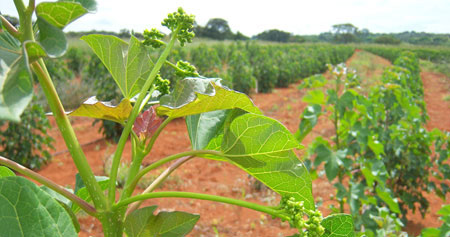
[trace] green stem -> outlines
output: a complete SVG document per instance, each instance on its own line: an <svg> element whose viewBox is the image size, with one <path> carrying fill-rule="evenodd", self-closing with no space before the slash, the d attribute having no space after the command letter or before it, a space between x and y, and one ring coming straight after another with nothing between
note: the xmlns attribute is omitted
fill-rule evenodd
<svg viewBox="0 0 450 237"><path fill-rule="evenodd" d="M95 207L100 210L104 210L106 207L106 200L102 190L97 182L90 166L77 139L74 131L67 116L53 84L44 63L41 58L37 61L32 63L31 66L38 78L41 86L46 96L48 103L55 118L56 122L66 144L74 162L82 179L85 184L87 189L93 200Z"/></svg>
<svg viewBox="0 0 450 237"><path fill-rule="evenodd" d="M0 14L0 19L3 25L10 34L17 39L21 38L20 37L20 34L18 30L7 20L2 16Z"/></svg>
<svg viewBox="0 0 450 237"><path fill-rule="evenodd" d="M35 5L34 1L29 1L29 6L27 7L26 8L22 0L14 0L14 3L18 12L19 18L19 25L20 23L19 33L21 37L21 42L24 42L28 40L34 41L34 34L32 24L32 16L34 11Z"/></svg>
<svg viewBox="0 0 450 237"><path fill-rule="evenodd" d="M208 154L212 155L223 156L221 152L209 150L196 150L192 151L189 151L176 154L166 157L155 162L141 170L130 183L130 186L125 186L122 197L125 197L120 199L123 200L131 195L140 179L147 173L152 170L159 167L160 166L169 162L183 157L190 156L194 156L204 154Z"/></svg>
<svg viewBox="0 0 450 237"><path fill-rule="evenodd" d="M139 195L123 200L116 204L113 208L118 208L129 205L131 203L143 200L155 198L187 198L212 201L230 204L240 206L262 212L278 217L284 220L290 219L285 214L284 216L282 211L269 207L262 205L241 200L225 197L213 195L197 193L187 192L176 192L170 191L168 192L160 192L143 194Z"/></svg>
<svg viewBox="0 0 450 237"><path fill-rule="evenodd" d="M91 205L85 201L69 191L50 180L43 176L17 163L13 161L2 156L0 156L0 164L4 166L8 167L34 180L51 189L65 197L71 201L76 204L87 213L92 216L97 216L97 210Z"/></svg>
<svg viewBox="0 0 450 237"><path fill-rule="evenodd" d="M193 156L188 156L179 159L175 162L155 179L151 184L151 185L146 188L142 193L143 194L153 192L170 174L183 164L189 160L193 158ZM139 208L143 201L139 201L132 204L127 211L127 212L126 216L130 213Z"/></svg>
<svg viewBox="0 0 450 237"><path fill-rule="evenodd" d="M173 33L170 41L154 66L149 76L141 90L137 100L128 119L127 123L122 133L119 141L117 147L116 151L113 158L110 175L110 180L108 192L108 197L109 201L108 204L112 204L115 202L116 180L121 157L127 140L130 133L135 120L140 112L141 105L145 98L148 91L160 69L166 60L168 56L176 41L178 33L181 28L177 28Z"/></svg>

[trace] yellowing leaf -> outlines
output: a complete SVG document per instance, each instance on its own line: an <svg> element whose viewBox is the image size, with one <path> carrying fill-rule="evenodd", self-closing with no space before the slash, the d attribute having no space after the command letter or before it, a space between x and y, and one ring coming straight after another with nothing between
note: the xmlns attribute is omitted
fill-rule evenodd
<svg viewBox="0 0 450 237"><path fill-rule="evenodd" d="M95 96L85 101L80 107L73 111L66 114L73 116L79 116L95 118L100 119L109 120L123 124L128 118L131 112L132 108L130 101L127 99L122 100L116 107L108 102L102 102L97 100Z"/></svg>

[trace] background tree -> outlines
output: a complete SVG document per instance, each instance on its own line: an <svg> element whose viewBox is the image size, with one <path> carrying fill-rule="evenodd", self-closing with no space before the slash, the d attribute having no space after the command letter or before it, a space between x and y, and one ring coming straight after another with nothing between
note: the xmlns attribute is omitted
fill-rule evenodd
<svg viewBox="0 0 450 237"><path fill-rule="evenodd" d="M231 39L233 34L226 20L219 18L214 18L209 20L203 30L203 36L219 40Z"/></svg>
<svg viewBox="0 0 450 237"><path fill-rule="evenodd" d="M359 29L352 24L350 23L346 23L344 24L337 24L332 26L332 29L334 33L334 41L338 43L348 43L357 41L357 37L356 35Z"/></svg>
<svg viewBox="0 0 450 237"><path fill-rule="evenodd" d="M291 33L275 29L271 29L273 30L268 30L258 34L255 38L261 40L269 41L282 42L288 42L291 36Z"/></svg>
<svg viewBox="0 0 450 237"><path fill-rule="evenodd" d="M401 43L401 41L393 36L391 35L382 35L375 38L374 42L378 44L384 44L397 45Z"/></svg>

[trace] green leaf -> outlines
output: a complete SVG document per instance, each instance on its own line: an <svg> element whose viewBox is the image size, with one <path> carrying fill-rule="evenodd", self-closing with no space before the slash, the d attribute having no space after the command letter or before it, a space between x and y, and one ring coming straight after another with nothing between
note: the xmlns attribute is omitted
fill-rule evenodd
<svg viewBox="0 0 450 237"><path fill-rule="evenodd" d="M308 171L305 166L298 158L293 151L293 149L302 147L295 138L282 124L275 120L261 115L252 114L248 113L235 118L231 123L222 138L213 139L210 143L217 143L222 139L220 149L224 154L224 157L256 178L273 190L283 196L293 197L299 201L304 201L304 204L307 209L314 210L314 202L312 194L312 182ZM212 148L209 144L207 148Z"/></svg>
<svg viewBox="0 0 450 237"><path fill-rule="evenodd" d="M129 44L122 40L114 36L104 35L94 35L83 36L81 39L87 42L96 55L98 56L109 71L125 98L130 99L134 97L140 91L148 77L153 66L153 63L150 58L148 50L138 39L132 36Z"/></svg>
<svg viewBox="0 0 450 237"><path fill-rule="evenodd" d="M178 83L171 94L161 97L160 102L161 106L156 109L159 116L167 116L173 118L182 117L212 111L238 108L251 113L261 114L260 110L256 107L248 96L242 93L225 88L220 85L220 79L190 78L186 78Z"/></svg>
<svg viewBox="0 0 450 237"><path fill-rule="evenodd" d="M36 6L36 12L37 16L45 20L52 25L62 29L71 22L78 18L87 13L87 11L80 3L59 1L60 2L42 2Z"/></svg>
<svg viewBox="0 0 450 237"><path fill-rule="evenodd" d="M379 197L387 204L390 210L394 212L399 214L401 213L400 210L397 200L393 198L392 197L390 193L388 191L384 190L378 186L377 188L376 186L376 192Z"/></svg>
<svg viewBox="0 0 450 237"><path fill-rule="evenodd" d="M77 233L79 233L80 229L81 228L76 216L75 215L75 214L70 207L72 204L72 202L64 196L45 186L40 186L40 188L56 200L64 209L70 217ZM72 192L72 190L68 189L68 191Z"/></svg>
<svg viewBox="0 0 450 237"><path fill-rule="evenodd" d="M95 0L62 0L65 2L75 2L79 3L86 9L90 12L93 12L97 10L97 4Z"/></svg>
<svg viewBox="0 0 450 237"><path fill-rule="evenodd" d="M351 215L345 214L336 214L334 215L330 215L323 219L321 224L325 229L325 233L321 236L326 237L351 237L355 236L353 220Z"/></svg>
<svg viewBox="0 0 450 237"><path fill-rule="evenodd" d="M444 205L437 213L438 215L445 216L450 216L450 205Z"/></svg>
<svg viewBox="0 0 450 237"><path fill-rule="evenodd" d="M67 49L68 44L63 31L59 28L49 23L45 20L40 17L39 16L36 22L39 28L39 35L38 39L40 43L46 52L49 57L58 57L64 54Z"/></svg>
<svg viewBox="0 0 450 237"><path fill-rule="evenodd" d="M302 101L311 104L316 104L323 105L326 103L326 99L325 95L322 90L318 89L316 90L312 90L308 91L308 94L303 97Z"/></svg>
<svg viewBox="0 0 450 237"><path fill-rule="evenodd" d="M15 173L8 168L4 166L0 166L0 178L6 177L15 176Z"/></svg>
<svg viewBox="0 0 450 237"><path fill-rule="evenodd" d="M24 44L26 50L28 55L29 60L32 62L42 57L46 57L47 55L45 51L40 44L36 42L26 41Z"/></svg>
<svg viewBox="0 0 450 237"><path fill-rule="evenodd" d="M0 34L0 59L2 59L8 65L10 65L22 54L21 51L20 45L22 44L5 30L3 30Z"/></svg>
<svg viewBox="0 0 450 237"><path fill-rule="evenodd" d="M92 199L79 174L77 172L76 176L76 180L74 193L79 197L86 201L86 202L90 202ZM109 177L101 176L95 176L96 181L99 183L100 187L103 191L107 189L109 184ZM72 210L75 214L79 212L81 209L79 206L74 203L72 203Z"/></svg>
<svg viewBox="0 0 450 237"><path fill-rule="evenodd" d="M311 132L313 128L317 123L319 117L322 113L322 108L320 105L314 104L309 106L303 111L303 112L300 118L301 120L300 124L299 125L299 130L295 133L296 139L300 142Z"/></svg>
<svg viewBox="0 0 450 237"><path fill-rule="evenodd" d="M146 236L175 237L184 236L190 232L200 217L201 216L183 212L159 212L156 216L152 214L156 210L156 206L149 206L135 211L129 215L127 217L124 225L126 234L131 237Z"/></svg>
<svg viewBox="0 0 450 237"><path fill-rule="evenodd" d="M20 116L32 99L32 91L33 87L27 59L28 58L19 56L11 64L7 64L3 59L0 59L0 120L9 120L15 122L20 122Z"/></svg>
<svg viewBox="0 0 450 237"><path fill-rule="evenodd" d="M345 158L347 150L339 150L335 152L331 151L328 147L323 144L321 144L316 147L315 152L317 155L314 161L314 165L316 166L320 165L321 162L325 162L325 167L326 175L329 181L332 181L337 176L339 169L339 165L343 165L343 159Z"/></svg>
<svg viewBox="0 0 450 237"><path fill-rule="evenodd" d="M217 110L189 116L186 117L186 122L188 131L192 146L193 150L199 150L204 148L209 144L210 140L217 136L221 129L222 130L229 110Z"/></svg>
<svg viewBox="0 0 450 237"><path fill-rule="evenodd" d="M0 178L0 224L1 236L9 236L13 237L18 236L77 236L75 229L69 216L63 208L53 198L30 181L22 177L17 176L13 177Z"/></svg>
<svg viewBox="0 0 450 237"><path fill-rule="evenodd" d="M95 96L88 99L79 107L73 111L66 114L73 116L80 116L108 120L123 124L128 118L131 112L132 108L130 101L128 99L124 99L116 106L111 105L109 102L102 102L97 100Z"/></svg>

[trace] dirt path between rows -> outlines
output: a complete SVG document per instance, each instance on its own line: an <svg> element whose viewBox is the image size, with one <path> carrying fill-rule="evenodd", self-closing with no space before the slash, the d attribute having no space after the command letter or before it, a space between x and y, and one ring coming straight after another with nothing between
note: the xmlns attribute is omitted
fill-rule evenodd
<svg viewBox="0 0 450 237"><path fill-rule="evenodd" d="M185 211L202 215L200 219L190 236L285 236L296 232L286 223L282 223L278 220L272 220L269 216L240 207L203 201L194 201L183 199L155 199L146 203L148 205L158 205L161 211ZM265 204L276 205L279 200L277 195L271 191L258 186L241 170L227 163L207 160L197 158L188 162L172 174L172 178L168 180L160 190L168 190L198 192L244 199L248 201ZM305 92L297 89L298 84L294 84L286 88L275 89L272 93L251 95L255 104L268 116L276 119L283 123L290 131L296 132L299 122L299 117L306 106L301 100ZM96 175L104 175L103 165L105 160L114 150L115 146L103 140L98 132L98 125L92 126L92 119L84 118L74 118L73 122L75 130L86 154L88 161ZM442 75L426 72L422 72L425 90L425 99L430 117L430 121L427 125L427 129L437 128L450 131L450 103L442 101L443 86ZM184 120L178 119L169 124L158 139L150 156L145 159L146 164L171 154L189 150L190 144ZM75 182L76 169L57 130L53 129L50 133L55 137L57 154L51 163L42 169L39 173L62 185L73 187ZM443 202L439 199L432 195L428 195L431 201L430 214L423 220L419 215L411 215L412 220L407 229L409 233L416 234L422 226L433 227L440 225L435 214ZM313 192L316 200L322 199L324 204L320 208L324 213L328 213L327 206L333 202L328 200L330 195L335 193L335 188L323 177L316 179L313 183ZM306 137L303 143L307 145L318 135L329 137L334 133L333 125L323 115L311 134ZM82 230L79 236L102 236L100 223L89 217L80 217ZM130 160L130 143L125 148L124 160ZM376 62L388 65L387 61L378 57ZM299 156L304 151L299 151Z"/></svg>

